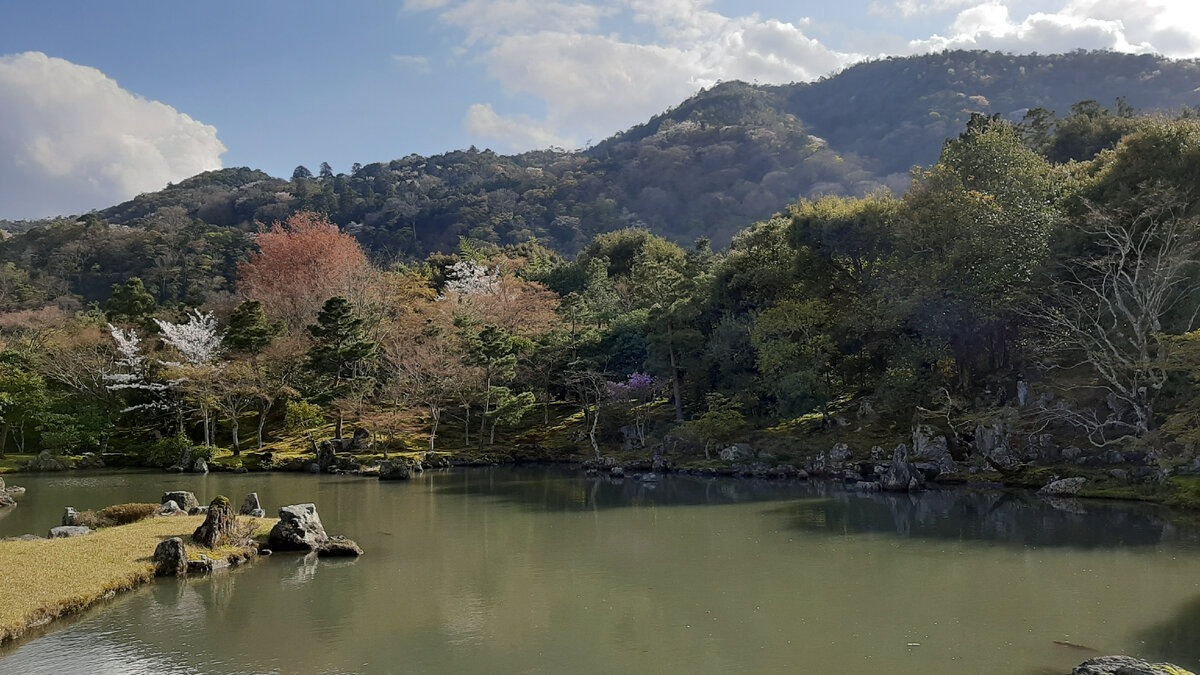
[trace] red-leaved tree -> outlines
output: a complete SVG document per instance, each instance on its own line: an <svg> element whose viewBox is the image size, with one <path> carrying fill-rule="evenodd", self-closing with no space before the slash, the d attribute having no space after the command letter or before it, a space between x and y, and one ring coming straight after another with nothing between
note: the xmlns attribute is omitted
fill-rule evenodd
<svg viewBox="0 0 1200 675"><path fill-rule="evenodd" d="M324 302L332 296L348 294L355 282L370 271L368 261L353 236L341 232L324 214L303 211L290 215L283 224L277 221L269 227L262 226L255 239L260 250L239 268L240 290L245 296L262 301L269 318L285 321L291 329L298 329L311 322Z"/></svg>

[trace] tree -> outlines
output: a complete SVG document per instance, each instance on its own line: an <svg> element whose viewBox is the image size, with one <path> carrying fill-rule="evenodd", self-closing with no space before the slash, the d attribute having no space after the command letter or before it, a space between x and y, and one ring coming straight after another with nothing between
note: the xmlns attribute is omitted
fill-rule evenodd
<svg viewBox="0 0 1200 675"><path fill-rule="evenodd" d="M290 328L295 329L308 323L328 298L348 293L358 276L366 274L369 268L366 258L353 237L342 232L323 215L310 212L297 212L282 223L276 222L268 228L262 228L255 238L260 251L251 255L248 261L239 267L240 289L244 296L262 301L265 310L270 318L284 321Z"/></svg>
<svg viewBox="0 0 1200 675"><path fill-rule="evenodd" d="M625 382L609 383L609 399L614 402L618 402L628 407L628 413L632 419L640 447L646 447L646 428L652 408L662 389L661 383L651 376L641 373L634 373Z"/></svg>
<svg viewBox="0 0 1200 675"><path fill-rule="evenodd" d="M26 445L25 431L30 424L35 424L49 408L50 400L43 378L31 369L26 359L12 352L2 352L0 356L0 456L2 456L10 431L16 441L19 452L24 452Z"/></svg>
<svg viewBox="0 0 1200 675"><path fill-rule="evenodd" d="M230 316L225 341L231 350L255 356L264 350L282 330L283 326L269 322L260 300L248 299L239 304Z"/></svg>
<svg viewBox="0 0 1200 675"><path fill-rule="evenodd" d="M404 331L397 330L390 335L384 350L384 360L389 369L388 388L389 397L392 401L427 408L430 420L429 450L434 451L443 408L455 400L457 393L468 386L470 379L467 366L463 362L458 342L453 334L442 328L431 325L418 330Z"/></svg>
<svg viewBox="0 0 1200 675"><path fill-rule="evenodd" d="M327 397L332 400L347 396L368 377L377 354L376 343L365 338L363 330L363 319L356 314L354 308L345 297L336 296L327 300L318 314L316 323L307 327L314 341L307 358L309 368L329 380ZM340 408L335 433L336 438L341 438L344 415Z"/></svg>
<svg viewBox="0 0 1200 675"><path fill-rule="evenodd" d="M746 426L746 420L740 410L741 404L718 393L709 393L706 397L707 410L699 418L683 423L677 427L677 432L703 443L705 458L710 460L710 448L715 444L728 442Z"/></svg>
<svg viewBox="0 0 1200 675"><path fill-rule="evenodd" d="M1164 324L1182 301L1200 292L1196 260L1200 247L1197 237L1198 217L1184 215L1189 203L1174 193L1144 193L1125 208L1094 209L1084 230L1095 242L1096 254L1070 263L1046 300L1032 312L1042 334L1044 349L1069 364L1076 358L1089 367L1096 380L1074 388L1103 393L1108 411L1103 417L1095 410L1074 410L1063 403L1041 410L1042 415L1069 423L1083 431L1095 446L1105 446L1133 436L1138 438L1155 427L1155 403L1171 371L1164 349ZM1182 321L1184 331L1190 331L1200 311L1193 306Z"/></svg>
<svg viewBox="0 0 1200 675"><path fill-rule="evenodd" d="M499 327L486 325L476 334L467 334L467 349L463 359L467 365L479 368L482 372L482 410L479 431L481 448L488 417L493 399L497 396L496 387L508 382L515 376L517 361L517 343L511 335Z"/></svg>
<svg viewBox="0 0 1200 675"><path fill-rule="evenodd" d="M234 456L240 455L240 416L251 409L260 398L258 387L258 373L253 365L243 362L233 362L225 365L215 376L213 384L213 405L229 419L231 428L231 438Z"/></svg>
<svg viewBox="0 0 1200 675"><path fill-rule="evenodd" d="M299 165L294 169L292 176L292 180L309 179L313 177L312 172L303 165Z"/></svg>
<svg viewBox="0 0 1200 675"><path fill-rule="evenodd" d="M321 178L333 178L333 173L332 168L328 162L322 161L319 167L319 174Z"/></svg>
<svg viewBox="0 0 1200 675"><path fill-rule="evenodd" d="M148 319L157 311L157 304L154 297L146 291L142 280L137 277L132 277L123 284L113 284L112 293L105 307L106 316L110 322L118 322L148 324Z"/></svg>
<svg viewBox="0 0 1200 675"><path fill-rule="evenodd" d="M201 415L203 425L204 445L212 445L214 439L210 411L217 406L217 389L221 368L217 361L223 350L223 335L212 312L204 313L194 309L185 323L174 323L156 319L164 343L171 347L183 357L184 363L162 362L168 369L168 376L194 405Z"/></svg>

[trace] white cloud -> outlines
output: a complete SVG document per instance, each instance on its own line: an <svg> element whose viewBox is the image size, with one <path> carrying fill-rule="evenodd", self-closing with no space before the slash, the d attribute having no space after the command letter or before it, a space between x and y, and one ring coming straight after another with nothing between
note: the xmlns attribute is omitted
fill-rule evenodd
<svg viewBox="0 0 1200 675"><path fill-rule="evenodd" d="M143 192L160 189L167 183L221 167L220 155L226 151L214 127L199 122L168 105L133 95L97 69L78 65L36 51L0 57L0 156L0 217L23 218L74 213L111 205Z"/></svg>
<svg viewBox="0 0 1200 675"><path fill-rule="evenodd" d="M404 68L412 70L422 74L429 74L432 70L430 60L427 56L394 54L392 57L393 62Z"/></svg>
<svg viewBox="0 0 1200 675"><path fill-rule="evenodd" d="M440 21L463 30L465 42L493 80L514 97L530 96L545 102L545 117L539 121L524 117L505 120L489 106L472 106L465 126L482 139L510 147L535 147L538 138L603 138L678 103L705 86L732 79L777 83L806 80L831 72L857 59L857 55L837 52L804 35L804 22L790 23L756 16L730 17L711 10L709 0L611 0L591 3L554 0L458 0L441 6ZM650 36L637 39L602 30L606 20L627 18L649 29Z"/></svg>
<svg viewBox="0 0 1200 675"><path fill-rule="evenodd" d="M513 149L544 148L552 146L569 147L576 145L574 141L559 137L549 130L543 124L524 115L505 117L498 115L489 104L474 104L469 107L464 120L464 128L470 133L476 136L486 138L505 139Z"/></svg>
<svg viewBox="0 0 1200 675"><path fill-rule="evenodd" d="M978 0L897 0L893 2L885 3L877 1L870 4L869 9L872 13L887 15L892 14L898 14L906 18L923 15L941 13L971 4Z"/></svg>
<svg viewBox="0 0 1200 675"><path fill-rule="evenodd" d="M1200 57L1200 6L1189 0L1141 0L1137 2L1122 0L1070 0L1057 12L1033 12L1018 21L1012 17L1007 3L994 0L960 11L945 36L937 35L925 40L915 40L910 43L911 51L932 51L944 49L994 49L1021 52L1060 52L1078 48L1105 49L1133 53L1159 53L1172 57Z"/></svg>

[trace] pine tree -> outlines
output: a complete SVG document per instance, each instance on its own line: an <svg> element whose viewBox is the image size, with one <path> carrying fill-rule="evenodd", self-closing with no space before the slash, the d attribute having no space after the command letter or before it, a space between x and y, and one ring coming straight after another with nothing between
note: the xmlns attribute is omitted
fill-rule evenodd
<svg viewBox="0 0 1200 675"><path fill-rule="evenodd" d="M326 301L318 315L316 324L308 326L308 331L316 341L308 353L308 364L311 370L328 378L330 385L328 392L329 398L334 399L345 396L356 390L361 390L370 379L369 373L377 354L376 343L366 338L363 319L357 315L352 304L343 296L335 296ZM342 438L343 414L339 411L335 434L338 439Z"/></svg>
<svg viewBox="0 0 1200 675"><path fill-rule="evenodd" d="M148 318L157 310L157 304L154 296L147 292L141 279L137 277L132 277L123 284L113 284L112 293L106 307L106 313L108 320L114 322L147 323Z"/></svg>
<svg viewBox="0 0 1200 675"><path fill-rule="evenodd" d="M268 321L261 300L247 300L240 303L230 316L226 339L226 344L235 351L253 355L261 353L281 331L282 326Z"/></svg>

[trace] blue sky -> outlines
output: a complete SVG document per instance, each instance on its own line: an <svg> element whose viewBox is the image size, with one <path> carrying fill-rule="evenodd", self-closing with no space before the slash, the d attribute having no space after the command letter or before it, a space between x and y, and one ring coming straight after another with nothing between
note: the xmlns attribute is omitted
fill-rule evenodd
<svg viewBox="0 0 1200 675"><path fill-rule="evenodd" d="M101 207L217 166L251 166L286 177L298 163L315 170L321 160L344 172L353 164L478 145L506 152L546 146L580 147L645 119L720 79L792 82L826 75L866 56L916 53L950 47L1052 52L1084 47L1159 52L1178 57L1200 56L1200 11L1184 0L848 0L837 2L697 0L407 0L202 2L6 0L0 7L0 152L0 217L36 217Z"/></svg>

